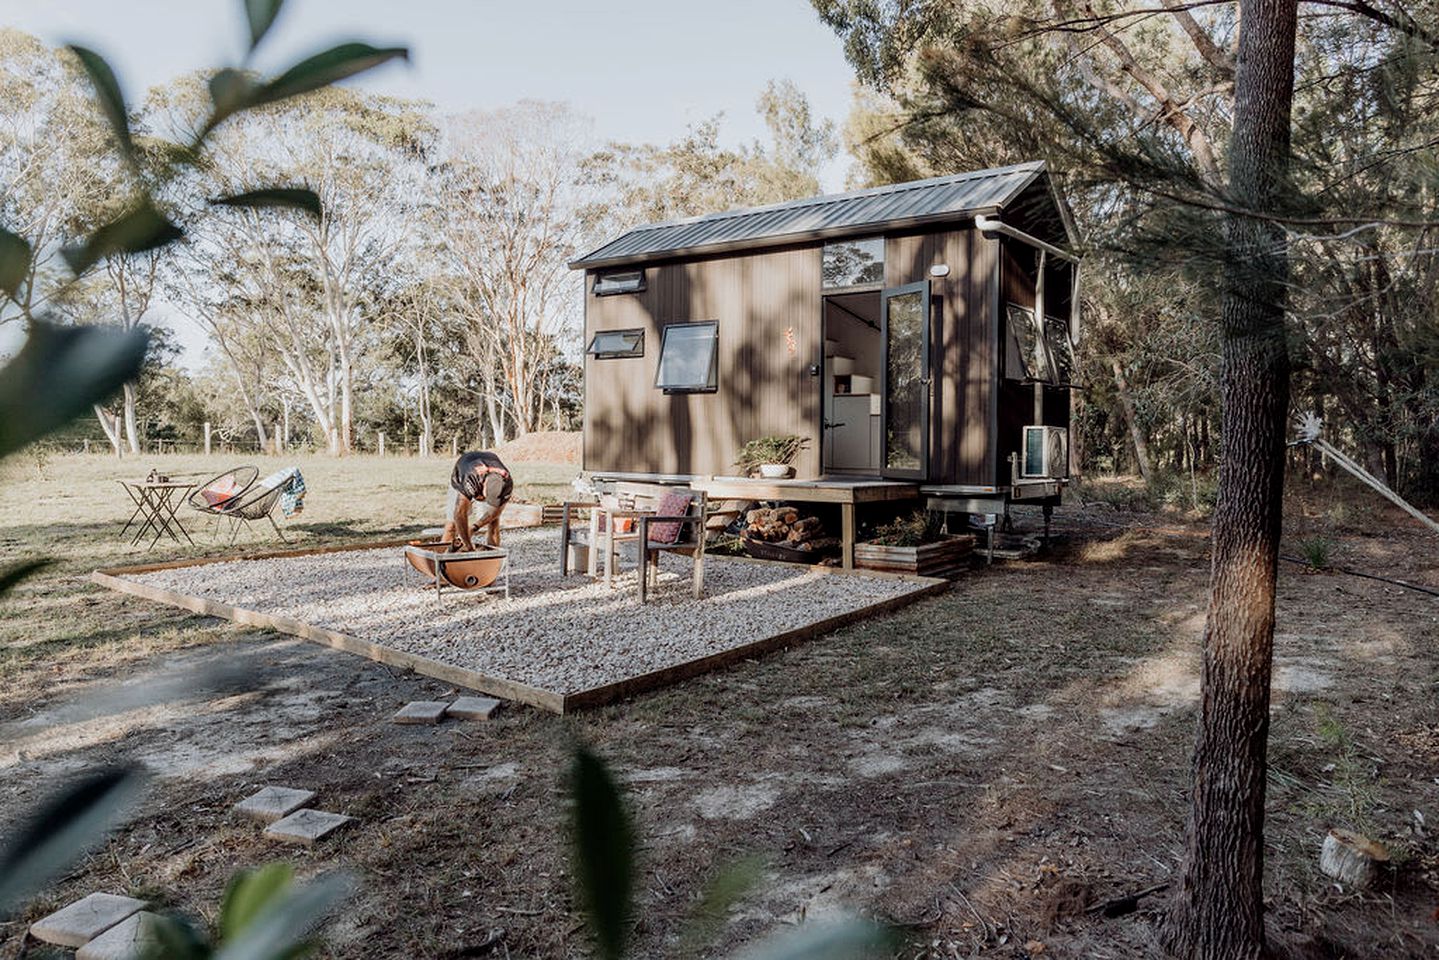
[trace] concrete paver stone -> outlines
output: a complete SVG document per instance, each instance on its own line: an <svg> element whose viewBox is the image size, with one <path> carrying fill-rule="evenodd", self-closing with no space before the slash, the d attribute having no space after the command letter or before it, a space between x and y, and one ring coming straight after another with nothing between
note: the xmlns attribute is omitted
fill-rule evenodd
<svg viewBox="0 0 1439 960"><path fill-rule="evenodd" d="M237 813L250 818L268 822L276 821L305 806L314 799L315 793L311 791L284 787L266 786L254 794L244 799L233 808Z"/></svg>
<svg viewBox="0 0 1439 960"><path fill-rule="evenodd" d="M97 892L89 895L33 923L30 928L31 935L42 941L68 947L79 947L148 906L148 902L129 897Z"/></svg>

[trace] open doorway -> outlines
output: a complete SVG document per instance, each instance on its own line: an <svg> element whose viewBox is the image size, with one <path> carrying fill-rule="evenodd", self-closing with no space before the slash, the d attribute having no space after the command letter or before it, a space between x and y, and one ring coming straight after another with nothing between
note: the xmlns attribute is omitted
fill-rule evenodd
<svg viewBox="0 0 1439 960"><path fill-rule="evenodd" d="M824 356L822 413L823 417L822 468L827 475L879 476L883 460L882 405L881 393L884 357L881 321L881 290L870 290L824 296L823 301Z"/></svg>

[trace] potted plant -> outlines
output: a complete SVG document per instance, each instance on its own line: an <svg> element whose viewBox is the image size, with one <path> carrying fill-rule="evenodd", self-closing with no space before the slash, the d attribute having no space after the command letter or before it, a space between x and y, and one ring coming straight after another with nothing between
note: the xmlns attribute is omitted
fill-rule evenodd
<svg viewBox="0 0 1439 960"><path fill-rule="evenodd" d="M762 437L748 441L741 450L735 463L745 477L757 475L769 479L780 479L790 476L792 472L791 464L800 451L808 444L808 438L795 435L779 436Z"/></svg>
<svg viewBox="0 0 1439 960"><path fill-rule="evenodd" d="M878 526L869 540L855 545L855 563L857 567L922 576L937 576L955 572L974 547L975 537L968 535L949 535L944 532L942 515L925 510L919 510L908 516L901 516L890 523Z"/></svg>

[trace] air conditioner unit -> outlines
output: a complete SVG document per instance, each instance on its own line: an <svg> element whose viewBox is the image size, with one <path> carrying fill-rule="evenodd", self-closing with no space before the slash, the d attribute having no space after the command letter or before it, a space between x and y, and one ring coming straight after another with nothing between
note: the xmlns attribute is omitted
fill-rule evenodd
<svg viewBox="0 0 1439 960"><path fill-rule="evenodd" d="M1024 439L1021 477L1025 479L1058 479L1067 478L1069 473L1068 432L1066 428L1050 426L1035 425L1024 427Z"/></svg>

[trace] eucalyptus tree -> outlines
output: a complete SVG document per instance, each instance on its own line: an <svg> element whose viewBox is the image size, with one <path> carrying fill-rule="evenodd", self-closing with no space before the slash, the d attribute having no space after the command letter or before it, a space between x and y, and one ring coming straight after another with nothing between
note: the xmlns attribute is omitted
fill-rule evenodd
<svg viewBox="0 0 1439 960"><path fill-rule="evenodd" d="M466 336L483 389L483 401L494 442L538 429L544 396L540 371L556 337L576 337L580 305L577 286L566 265L586 237L582 215L586 197L580 175L588 124L564 105L524 101L511 109L458 116L448 123L448 149L441 172L446 214L442 227L449 267L459 276L469 321Z"/></svg>
<svg viewBox="0 0 1439 960"><path fill-rule="evenodd" d="M82 238L86 218L112 197L114 158L105 121L95 110L83 72L72 56L14 28L0 28L0 118L0 220L12 234L24 238L24 250L9 244L2 250L15 281L0 284L0 322L19 320L27 324L43 311L68 275L60 254L64 245Z"/></svg>
<svg viewBox="0 0 1439 960"><path fill-rule="evenodd" d="M209 162L175 185L175 191L197 195L251 190L257 183L281 180L306 184L320 200L316 215L255 207L210 211L188 223L185 253L166 277L170 288L200 326L217 336L216 306L225 304L224 323L252 323L270 341L295 392L302 397L317 430L333 454L351 450L355 428L355 391L366 375L365 355L378 343L371 293L377 277L390 268L406 242L435 134L420 104L332 87L246 113L213 137ZM148 110L158 127L183 131L203 116L205 92L193 77L153 92Z"/></svg>
<svg viewBox="0 0 1439 960"><path fill-rule="evenodd" d="M611 231L639 224L708 214L740 206L754 206L817 195L821 168L836 155L840 143L832 120L816 120L806 97L792 81L770 81L756 102L756 110L765 122L770 139L731 147L721 143L722 114L692 125L682 137L666 145L611 143L585 159L585 178L596 188L595 205L588 213L602 230Z"/></svg>

